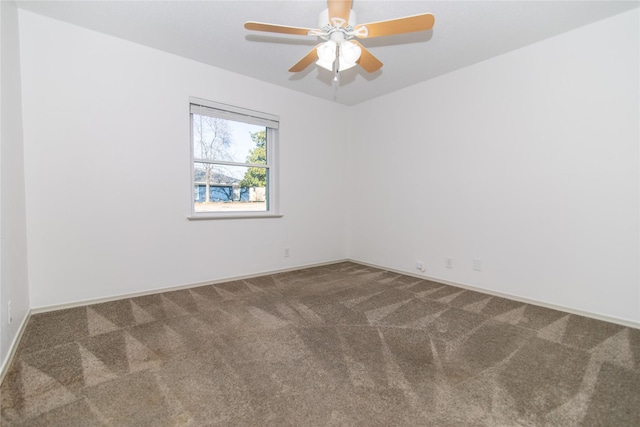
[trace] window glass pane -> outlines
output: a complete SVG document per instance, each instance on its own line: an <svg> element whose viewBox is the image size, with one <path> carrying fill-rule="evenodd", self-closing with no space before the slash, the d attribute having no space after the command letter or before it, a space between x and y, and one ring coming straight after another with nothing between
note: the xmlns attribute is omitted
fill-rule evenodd
<svg viewBox="0 0 640 427"><path fill-rule="evenodd" d="M194 159L242 163L267 164L266 152L267 134L266 127L196 114L192 114Z"/></svg>
<svg viewBox="0 0 640 427"><path fill-rule="evenodd" d="M268 168L258 167L231 166L194 162L194 212L201 212L266 211Z"/></svg>

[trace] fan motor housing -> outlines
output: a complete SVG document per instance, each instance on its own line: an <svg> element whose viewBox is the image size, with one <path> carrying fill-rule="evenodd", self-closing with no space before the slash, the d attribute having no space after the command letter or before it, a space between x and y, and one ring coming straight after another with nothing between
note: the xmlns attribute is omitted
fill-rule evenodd
<svg viewBox="0 0 640 427"><path fill-rule="evenodd" d="M341 18L336 18L330 19L329 14L329 10L325 9L319 14L318 23L318 28L323 29L329 27L333 28L338 27L349 27L353 28L356 24L356 15L354 11L350 10L348 22L343 23Z"/></svg>

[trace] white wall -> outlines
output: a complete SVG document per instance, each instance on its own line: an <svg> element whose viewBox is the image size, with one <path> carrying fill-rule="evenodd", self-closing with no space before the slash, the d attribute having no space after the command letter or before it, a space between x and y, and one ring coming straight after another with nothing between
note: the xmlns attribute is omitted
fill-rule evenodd
<svg viewBox="0 0 640 427"><path fill-rule="evenodd" d="M345 136L349 127L344 107L205 65L20 10L29 271L32 308L126 294L338 260L346 257L344 230L346 222L342 191L345 171ZM192 193L190 184L188 96L192 96L274 114L281 116L280 148L281 208L284 218L216 221L187 221ZM317 131L318 123L332 123L322 132ZM291 258L284 258L284 247L290 247Z"/></svg>
<svg viewBox="0 0 640 427"><path fill-rule="evenodd" d="M416 274L415 260L423 260L431 277L638 323L640 319L639 262L638 10L605 20L349 109L234 74L20 10L29 276L32 308L43 307L330 261L346 257ZM187 102L189 95L281 115L281 187L283 219L187 222L190 195ZM483 258L483 272L471 271L472 258ZM333 123L322 135L314 129L322 122ZM454 257L454 269L444 269L444 257ZM283 258L283 247L291 247L291 258ZM350 199L348 221L342 202ZM303 191L311 185L318 189L313 194ZM349 182L348 197L340 190Z"/></svg>
<svg viewBox="0 0 640 427"><path fill-rule="evenodd" d="M26 234L24 169L20 81L18 24L18 14L14 1L1 1L0 7L0 190L0 367L6 362L10 347L16 338L20 326L26 317L29 307ZM9 323L8 305L10 300L12 308L11 312L12 322Z"/></svg>
<svg viewBox="0 0 640 427"><path fill-rule="evenodd" d="M640 323L639 236L639 13L636 9L354 107L351 157L359 160L351 171L350 258L416 274L415 260L426 262L426 276L633 322ZM482 272L472 271L472 259L482 258ZM454 257L454 269L445 269L445 257Z"/></svg>

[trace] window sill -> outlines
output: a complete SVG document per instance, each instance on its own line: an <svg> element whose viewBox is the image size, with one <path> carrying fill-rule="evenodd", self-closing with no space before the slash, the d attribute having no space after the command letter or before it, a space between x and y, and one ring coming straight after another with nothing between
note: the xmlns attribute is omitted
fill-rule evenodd
<svg viewBox="0 0 640 427"><path fill-rule="evenodd" d="M211 220L238 219L249 219L272 218L279 218L283 217L283 214L269 213L241 212L235 212L233 213L209 214L204 214L200 215L196 214L192 214L186 218L190 221Z"/></svg>

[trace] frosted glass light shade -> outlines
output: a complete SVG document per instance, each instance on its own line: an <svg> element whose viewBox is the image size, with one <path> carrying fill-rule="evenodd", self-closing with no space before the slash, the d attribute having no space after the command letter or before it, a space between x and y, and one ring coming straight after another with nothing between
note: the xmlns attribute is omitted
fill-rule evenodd
<svg viewBox="0 0 640 427"><path fill-rule="evenodd" d="M333 71L333 65L336 58L336 54L337 46L335 42L331 40L329 40L317 48L318 59L316 62L317 65L330 71Z"/></svg>
<svg viewBox="0 0 640 427"><path fill-rule="evenodd" d="M340 45L339 66L339 71L342 71L354 67L361 55L361 48L357 45L349 41L345 41Z"/></svg>

